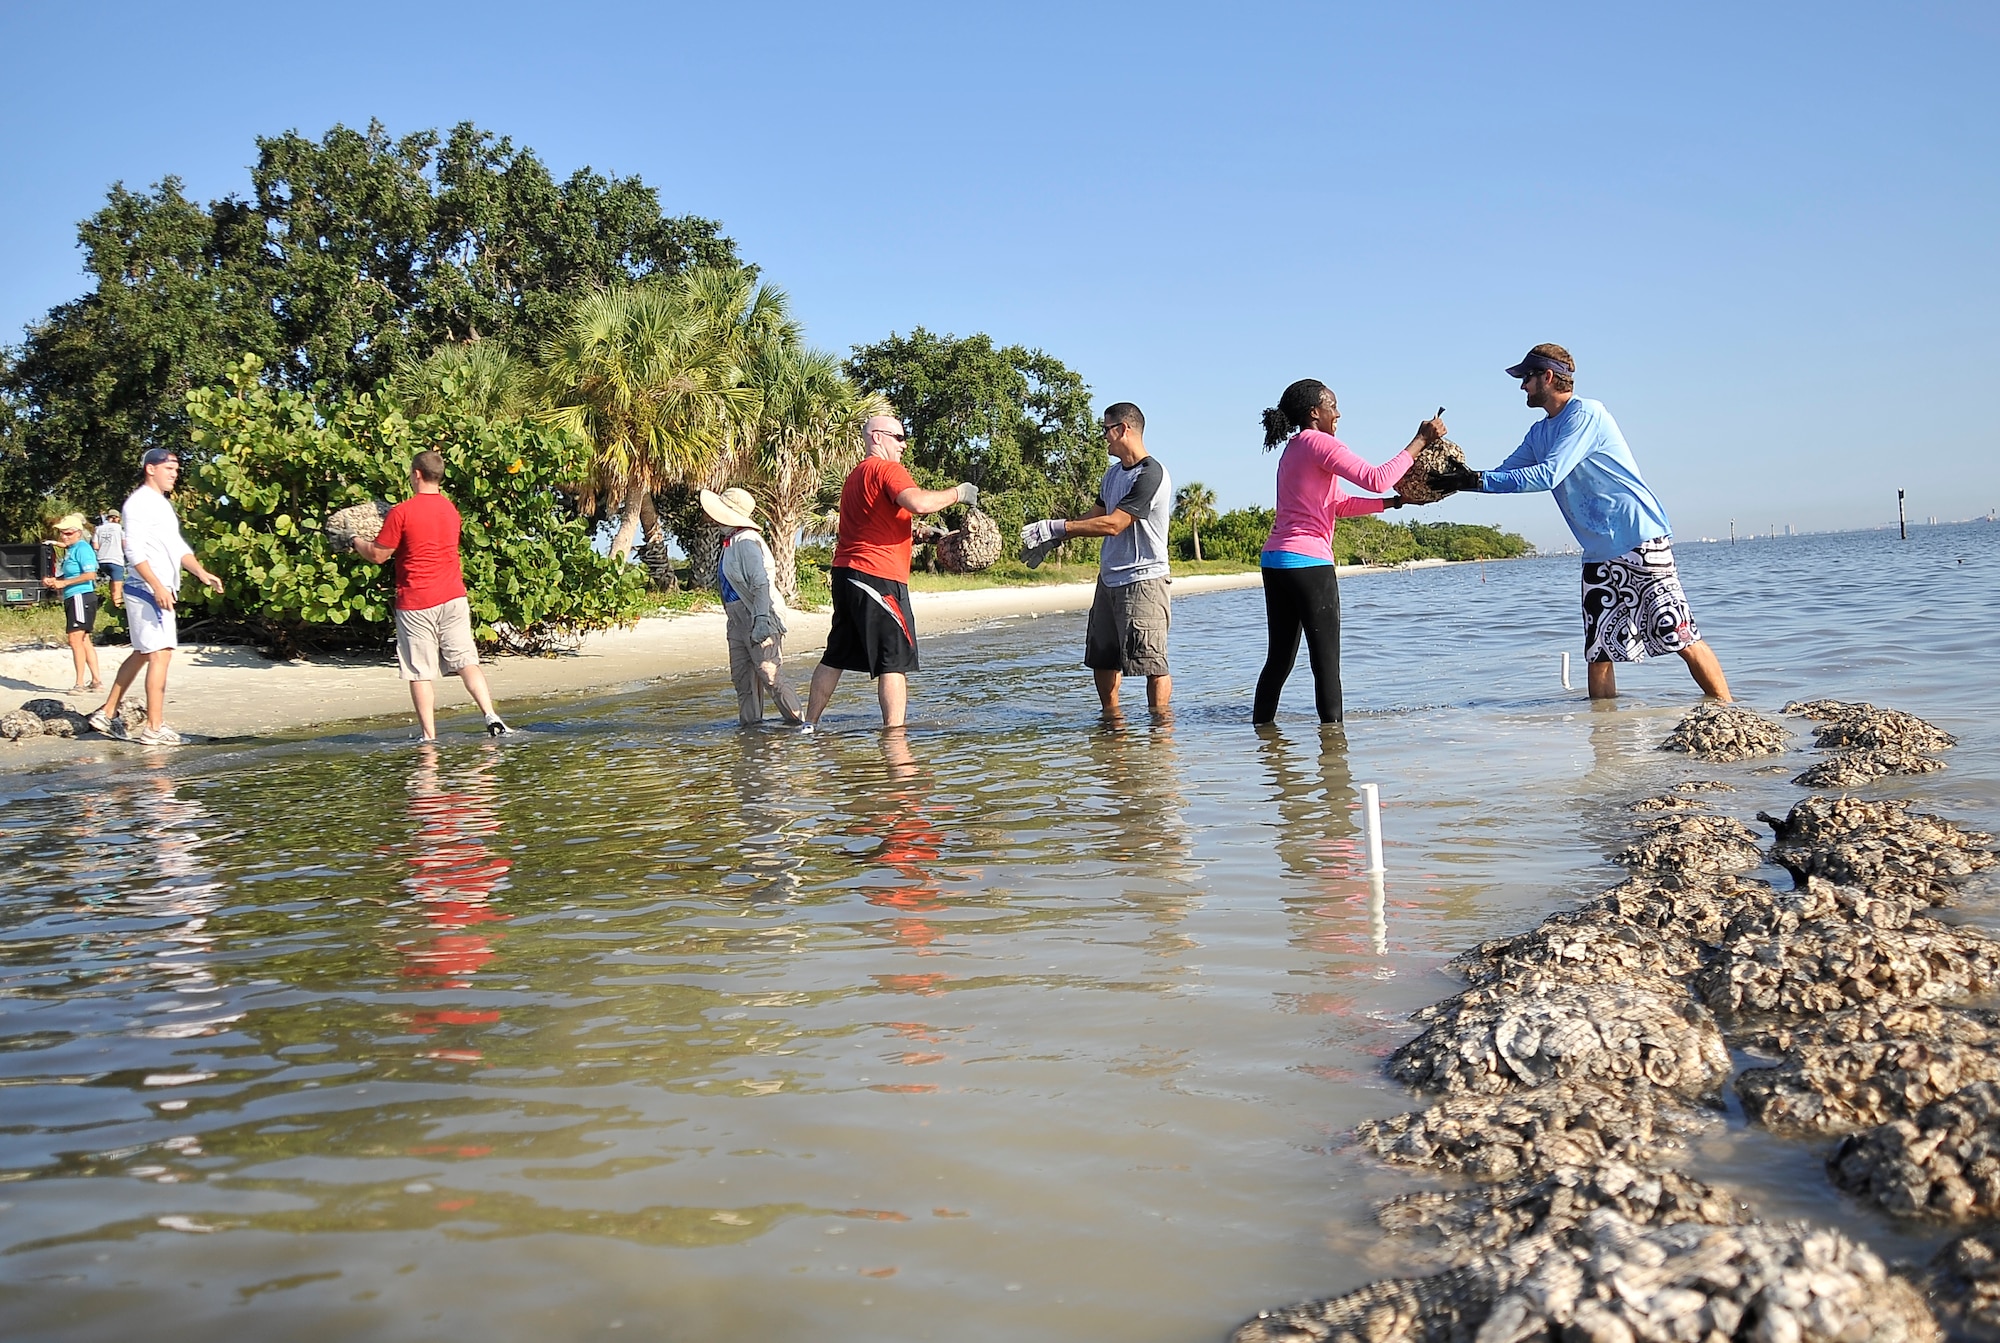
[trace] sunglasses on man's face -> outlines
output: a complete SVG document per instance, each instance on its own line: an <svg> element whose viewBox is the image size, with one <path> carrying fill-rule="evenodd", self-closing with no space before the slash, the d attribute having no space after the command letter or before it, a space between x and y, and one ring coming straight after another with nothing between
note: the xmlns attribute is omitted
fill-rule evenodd
<svg viewBox="0 0 2000 1343"><path fill-rule="evenodd" d="M885 430L877 429L871 432L876 433L900 443L906 443L908 434L900 432L894 433Z"/></svg>

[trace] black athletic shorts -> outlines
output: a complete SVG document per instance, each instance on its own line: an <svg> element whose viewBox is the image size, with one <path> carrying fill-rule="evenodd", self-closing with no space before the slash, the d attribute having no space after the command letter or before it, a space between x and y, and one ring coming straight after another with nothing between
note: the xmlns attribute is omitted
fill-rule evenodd
<svg viewBox="0 0 2000 1343"><path fill-rule="evenodd" d="M836 567L831 570L833 616L822 664L845 671L863 671L874 677L887 673L907 674L920 669L908 584L846 567Z"/></svg>
<svg viewBox="0 0 2000 1343"><path fill-rule="evenodd" d="M65 632L82 631L88 633L93 631L100 603L99 594L93 590L64 598Z"/></svg>

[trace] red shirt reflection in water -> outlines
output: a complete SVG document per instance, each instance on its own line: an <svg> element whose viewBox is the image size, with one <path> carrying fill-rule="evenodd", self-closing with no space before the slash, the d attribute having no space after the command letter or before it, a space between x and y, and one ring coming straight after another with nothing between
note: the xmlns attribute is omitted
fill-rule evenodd
<svg viewBox="0 0 2000 1343"><path fill-rule="evenodd" d="M438 934L426 945L404 950L409 962L402 971L405 976L441 980L441 987L468 988L471 979L494 954L492 938L466 929L511 917L490 907L491 898L506 885L512 858L489 852L486 841L500 830L488 793L481 791L424 793L410 798L409 809L418 829L408 859L410 874L403 883L415 896L424 919ZM454 1024L453 1015L478 1015L487 1020L498 1020L496 1014L428 1014L434 1022Z"/></svg>

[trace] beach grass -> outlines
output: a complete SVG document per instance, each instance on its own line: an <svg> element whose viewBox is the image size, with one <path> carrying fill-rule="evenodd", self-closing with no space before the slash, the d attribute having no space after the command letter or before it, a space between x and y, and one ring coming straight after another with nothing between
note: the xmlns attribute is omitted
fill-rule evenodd
<svg viewBox="0 0 2000 1343"><path fill-rule="evenodd" d="M0 608L0 646L32 646L43 643L62 645L65 641L64 627L65 621L61 606L53 602L42 602L37 604Z"/></svg>

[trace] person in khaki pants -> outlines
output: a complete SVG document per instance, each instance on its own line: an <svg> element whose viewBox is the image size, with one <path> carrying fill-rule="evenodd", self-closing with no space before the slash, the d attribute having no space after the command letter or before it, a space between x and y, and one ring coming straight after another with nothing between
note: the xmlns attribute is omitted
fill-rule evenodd
<svg viewBox="0 0 2000 1343"><path fill-rule="evenodd" d="M767 693L786 722L798 725L803 719L800 701L781 676L782 638L788 630L782 618L782 601L771 583L769 553L753 516L755 505L751 494L740 488L731 488L719 494L705 489L699 493L703 510L724 532L720 574L732 679L738 700L739 722L745 726L762 721Z"/></svg>
<svg viewBox="0 0 2000 1343"><path fill-rule="evenodd" d="M362 558L379 565L395 560L395 623L398 659L402 679L408 682L424 743L437 741L434 681L442 674L459 676L483 715L489 736L512 735L497 713L480 664L471 623L460 554L462 523L457 509L441 490L447 463L435 450L417 453L411 467L412 496L389 510L375 540L353 539L353 548Z"/></svg>

